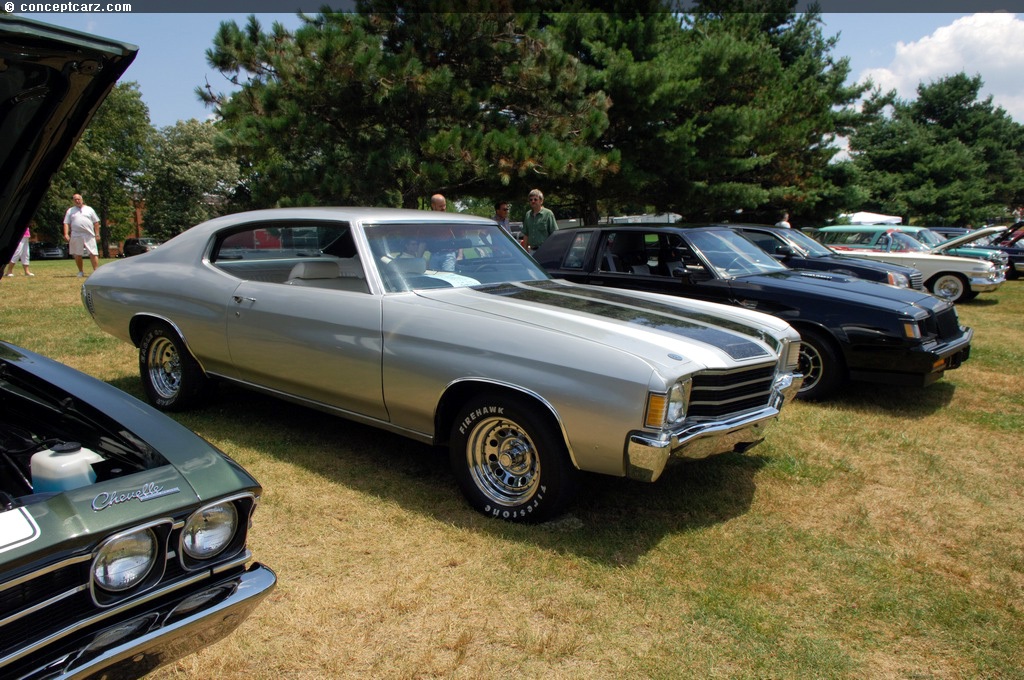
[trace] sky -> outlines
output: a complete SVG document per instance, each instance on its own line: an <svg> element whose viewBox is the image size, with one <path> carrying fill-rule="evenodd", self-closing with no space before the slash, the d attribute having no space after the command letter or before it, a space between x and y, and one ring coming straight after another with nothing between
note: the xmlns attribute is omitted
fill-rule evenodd
<svg viewBox="0 0 1024 680"><path fill-rule="evenodd" d="M990 97L1018 122L1024 123L1024 90L1020 83L1024 67L1024 15L1005 13L954 14L923 13L901 14L827 13L823 15L825 36L840 36L833 56L850 58L851 80L859 82L869 77L885 91L895 88L902 98L915 99L917 87L962 71L970 76L979 75L984 82L982 97ZM235 21L244 27L248 14L218 14L152 13L120 14L69 13L65 14L26 14L30 18L139 45L139 54L122 80L137 81L152 122L159 129L190 118L205 119L212 113L195 96L196 87L210 85L215 92L230 92L234 87L220 74L207 66L205 56L221 21ZM258 14L265 31L276 20L293 29L301 23L294 14Z"/></svg>

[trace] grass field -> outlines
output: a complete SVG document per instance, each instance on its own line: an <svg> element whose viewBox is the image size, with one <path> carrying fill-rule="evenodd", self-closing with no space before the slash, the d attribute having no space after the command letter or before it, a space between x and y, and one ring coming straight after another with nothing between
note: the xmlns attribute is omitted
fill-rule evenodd
<svg viewBox="0 0 1024 680"><path fill-rule="evenodd" d="M1024 283L1015 281L960 307L960 317L976 333L970 361L928 389L857 385L829 404L791 404L765 442L750 452L671 467L655 485L588 476L580 503L562 520L528 528L486 519L465 506L448 471L445 453L379 431L236 389L224 388L209 409L176 417L243 464L265 487L250 544L257 558L278 571L279 586L249 620L230 638L152 675L165 678L1024 678ZM135 349L99 332L81 306L73 262L34 262L35 278L7 277L0 286L0 338L65 362L140 397Z"/></svg>

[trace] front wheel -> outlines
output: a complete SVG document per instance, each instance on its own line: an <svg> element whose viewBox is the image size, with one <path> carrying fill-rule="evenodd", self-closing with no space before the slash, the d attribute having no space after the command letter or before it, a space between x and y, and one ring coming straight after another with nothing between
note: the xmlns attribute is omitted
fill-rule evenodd
<svg viewBox="0 0 1024 680"><path fill-rule="evenodd" d="M482 395L471 400L460 412L452 428L450 443L450 462L459 486L471 506L486 515L515 522L540 522L561 514L575 496L578 485L578 471L573 467L564 443L554 424L538 413L538 407L516 397Z"/></svg>
<svg viewBox="0 0 1024 680"><path fill-rule="evenodd" d="M968 284L961 275L953 273L943 273L935 277L930 283L929 287L932 293L937 296L948 300L954 303L964 301L969 293Z"/></svg>
<svg viewBox="0 0 1024 680"><path fill-rule="evenodd" d="M817 400L829 396L845 382L845 372L838 354L831 341L820 332L808 329L800 329L801 343L797 370L805 376L797 397L808 400Z"/></svg>
<svg viewBox="0 0 1024 680"><path fill-rule="evenodd" d="M210 381L177 334L165 323L152 324L146 331L139 346L139 360L140 374L147 399L161 411L182 411L199 405L204 398Z"/></svg>

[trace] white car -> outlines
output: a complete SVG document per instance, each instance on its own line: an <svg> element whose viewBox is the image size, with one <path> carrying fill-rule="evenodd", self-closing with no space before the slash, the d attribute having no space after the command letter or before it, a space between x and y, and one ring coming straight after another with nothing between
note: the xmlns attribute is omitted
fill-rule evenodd
<svg viewBox="0 0 1024 680"><path fill-rule="evenodd" d="M934 250L893 225L845 225L820 228L813 236L835 251L870 259L913 267L921 271L925 280L925 287L935 295L956 302L971 300L981 292L995 292L1005 280L1003 268L992 262L974 258L937 254ZM943 243L943 249L956 247L957 238ZM965 236L964 241L974 240Z"/></svg>

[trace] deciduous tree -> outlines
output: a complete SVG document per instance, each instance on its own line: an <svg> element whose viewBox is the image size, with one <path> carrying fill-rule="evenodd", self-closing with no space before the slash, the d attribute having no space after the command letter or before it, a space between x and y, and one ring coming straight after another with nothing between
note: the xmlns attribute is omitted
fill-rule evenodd
<svg viewBox="0 0 1024 680"><path fill-rule="evenodd" d="M169 238L201 222L226 212L237 187L239 176L238 165L234 158L218 150L215 143L217 133L213 122L202 122L192 119L165 128L156 135L153 150L148 160L144 193L146 202L145 221L147 235Z"/></svg>
<svg viewBox="0 0 1024 680"><path fill-rule="evenodd" d="M109 244L117 243L127 235L133 223L132 199L140 194L140 178L143 164L151 144L153 129L150 123L148 109L143 101L136 82L130 81L117 84L100 107L66 162L55 178L35 219L40 230L60 242L63 238L61 225L66 209L72 205L72 195L78 192L97 213L101 222L101 255L107 254Z"/></svg>

